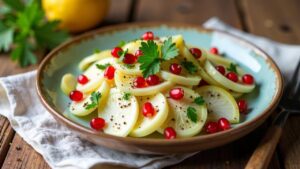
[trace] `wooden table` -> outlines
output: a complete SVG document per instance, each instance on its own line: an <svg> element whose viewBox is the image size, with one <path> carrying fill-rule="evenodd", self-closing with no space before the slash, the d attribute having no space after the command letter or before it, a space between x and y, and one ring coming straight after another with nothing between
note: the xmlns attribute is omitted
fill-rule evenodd
<svg viewBox="0 0 300 169"><path fill-rule="evenodd" d="M299 44L300 40L300 0L196 0L112 0L111 9L103 25L114 24L125 22L154 21L168 21L192 23L200 25L209 18L213 16L217 16L226 22L237 28L251 33L268 37L281 42ZM202 152L190 158L179 164L169 167L173 169L224 168L243 168L265 131L269 123L267 122L255 131L243 138L225 146ZM30 146L11 128L7 119L0 115L0 166L6 169L20 168L39 169L46 169L50 168L39 154ZM285 127L284 132L279 145L269 167L271 169L283 168L290 169L300 168L300 116L294 116L289 119ZM34 66L24 69L19 68L16 64L9 60L8 54L0 54L0 76L5 76L28 71L37 68Z"/></svg>

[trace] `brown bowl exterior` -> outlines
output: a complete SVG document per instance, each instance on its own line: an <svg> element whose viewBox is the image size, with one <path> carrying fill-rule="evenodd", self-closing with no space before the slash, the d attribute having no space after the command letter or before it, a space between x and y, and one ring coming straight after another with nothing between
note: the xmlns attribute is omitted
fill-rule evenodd
<svg viewBox="0 0 300 169"><path fill-rule="evenodd" d="M254 45L239 38L224 32L216 30L202 28L194 25L174 23L133 23L131 24L124 24L113 26L104 27L97 30L86 33L75 38L61 45L48 54L44 60L43 60L38 69L37 80L37 92L43 104L56 120L78 134L83 138L93 143L113 149L126 152L142 154L163 154L186 153L196 152L220 146L226 144L242 137L252 131L264 122L266 119L276 107L279 102L283 89L283 79L279 69L272 59L260 49ZM270 64L276 75L276 92L269 106L260 115L249 121L243 123L238 127L225 131L213 134L197 136L189 138L169 140L160 139L144 138L118 137L102 133L96 132L90 129L77 124L74 122L64 117L63 115L48 104L42 91L42 83L41 81L43 72L53 57L55 57L58 52L63 50L71 45L92 37L97 34L101 34L118 30L132 28L137 29L143 27L154 27L161 25L165 25L178 28L190 28L198 30L202 32L205 31L211 32L212 31L219 32L226 34L257 51L263 54L263 58Z"/></svg>

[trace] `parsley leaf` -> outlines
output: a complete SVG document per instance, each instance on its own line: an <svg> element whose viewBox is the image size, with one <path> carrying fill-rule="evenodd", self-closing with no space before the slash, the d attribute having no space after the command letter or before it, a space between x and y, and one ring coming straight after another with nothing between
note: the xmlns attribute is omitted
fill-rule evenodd
<svg viewBox="0 0 300 169"><path fill-rule="evenodd" d="M37 58L33 51L37 49L41 51L45 51L45 49L52 49L65 40L69 36L66 32L56 30L59 23L58 21L48 21L44 19L44 12L42 9L41 4L39 0L29 0L25 1L21 0L3 0L3 5L1 8L1 13L3 14L0 21L0 51L7 51L11 48L11 59L19 62L20 66L26 66L37 63Z"/></svg>
<svg viewBox="0 0 300 169"><path fill-rule="evenodd" d="M192 74L197 72L197 68L192 62L188 61L182 61L181 64L188 72Z"/></svg>
<svg viewBox="0 0 300 169"><path fill-rule="evenodd" d="M2 50L6 52L8 51L10 47L13 42L13 36L14 30L10 28L5 28L1 30L0 28L0 51L2 51Z"/></svg>
<svg viewBox="0 0 300 169"><path fill-rule="evenodd" d="M168 38L168 40L165 40L161 48L162 50L162 55L161 59L159 53L158 49L158 45L152 40L148 40L147 42L143 42L141 43L141 47L138 49L142 51L142 55L138 58L138 62L142 65L140 65L140 69L142 70L143 77L147 77L154 74L158 73L160 70L160 66L161 62L165 60L169 60L177 56L178 54L178 50L176 47L175 43L172 43L172 38Z"/></svg>
<svg viewBox="0 0 300 169"><path fill-rule="evenodd" d="M107 68L107 67L111 65L112 64L107 63L105 64L101 64L103 65L97 64L96 65L96 66L98 69L103 70Z"/></svg>
<svg viewBox="0 0 300 169"><path fill-rule="evenodd" d="M163 42L163 44L161 48L162 56L163 59L165 60L169 60L177 56L178 54L178 50L179 52L178 48L177 48L175 43L172 43L172 37L169 38Z"/></svg>
<svg viewBox="0 0 300 169"><path fill-rule="evenodd" d="M194 100L194 104L195 102L196 104L201 106L202 105L206 102L205 101L202 96L198 96L200 97L196 97Z"/></svg>
<svg viewBox="0 0 300 169"><path fill-rule="evenodd" d="M230 65L227 69L228 71L237 73L237 69L235 64L231 63L230 64Z"/></svg>
<svg viewBox="0 0 300 169"><path fill-rule="evenodd" d="M127 43L125 42L127 41L121 40L118 45L118 47L122 47Z"/></svg>
<svg viewBox="0 0 300 169"><path fill-rule="evenodd" d="M139 49L142 51L143 55L142 55L138 58L138 62L141 63L140 68L142 71L144 77L147 77L160 71L160 60L159 56L158 47L156 43L154 41L150 40L149 41L141 43L141 47Z"/></svg>
<svg viewBox="0 0 300 169"><path fill-rule="evenodd" d="M98 106L99 99L101 98L101 93L99 92L92 92L90 100L91 100L91 103L85 106L87 107L84 107L88 110L94 108Z"/></svg>
<svg viewBox="0 0 300 169"><path fill-rule="evenodd" d="M123 61L125 56L128 52L128 49L124 50L126 51L121 51L117 54L120 56L119 60L122 61Z"/></svg>
<svg viewBox="0 0 300 169"><path fill-rule="evenodd" d="M99 49L94 49L94 52L92 53L96 54L101 52L101 50Z"/></svg>
<svg viewBox="0 0 300 169"><path fill-rule="evenodd" d="M187 116L192 122L196 123L198 121L198 117L196 111L196 109L192 107L188 107L187 110Z"/></svg>
<svg viewBox="0 0 300 169"><path fill-rule="evenodd" d="M127 93L125 92L123 96L124 101L125 100L129 100L131 96L131 93Z"/></svg>

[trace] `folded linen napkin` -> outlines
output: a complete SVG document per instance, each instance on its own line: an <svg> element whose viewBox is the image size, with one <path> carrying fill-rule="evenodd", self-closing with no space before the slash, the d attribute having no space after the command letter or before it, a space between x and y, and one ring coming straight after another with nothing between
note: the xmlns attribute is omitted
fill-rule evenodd
<svg viewBox="0 0 300 169"><path fill-rule="evenodd" d="M156 168L160 168L178 163L195 154L175 155L140 155L121 152L113 150L93 144L80 138L75 134L63 126L57 123L42 105L39 100L35 90L35 83L36 71L28 73L0 78L0 114L7 117L15 131L29 144L38 152L41 154L46 161L52 168L63 169L82 169L110 165L149 169ZM216 18L212 18L203 25L206 27L215 28L229 32L253 42L270 54L279 65L285 75L289 75L294 68L295 64L295 59L299 59L300 50L300 46L292 45L287 45L275 42L267 39L244 33L227 25Z"/></svg>

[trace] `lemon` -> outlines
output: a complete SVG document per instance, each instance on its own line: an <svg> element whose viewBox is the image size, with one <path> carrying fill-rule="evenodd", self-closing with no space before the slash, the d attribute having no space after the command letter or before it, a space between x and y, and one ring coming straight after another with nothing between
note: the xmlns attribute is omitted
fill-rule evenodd
<svg viewBox="0 0 300 169"><path fill-rule="evenodd" d="M226 118L232 123L238 123L239 121L239 111L238 106L235 100L232 95L225 90L219 87L215 86L204 86L197 89L196 90L203 98L205 101L207 105L208 113L208 120L211 121L216 121L220 118L222 117Z"/></svg>
<svg viewBox="0 0 300 169"><path fill-rule="evenodd" d="M70 93L71 92L74 90L75 90L77 81L76 80L75 76L69 73L67 74L65 74L62 78L60 87L64 94L68 96Z"/></svg>
<svg viewBox="0 0 300 169"><path fill-rule="evenodd" d="M109 2L108 0L42 0L42 6L49 21L50 20L60 20L60 28L67 30L71 32L80 32L91 28L95 26L103 20L108 10Z"/></svg>

